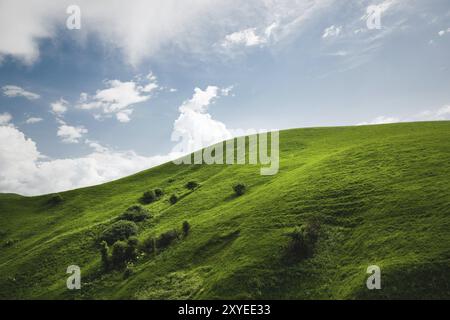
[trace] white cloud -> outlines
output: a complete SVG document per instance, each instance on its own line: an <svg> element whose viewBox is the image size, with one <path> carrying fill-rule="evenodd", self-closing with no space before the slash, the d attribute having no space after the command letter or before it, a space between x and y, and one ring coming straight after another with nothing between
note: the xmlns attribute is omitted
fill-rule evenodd
<svg viewBox="0 0 450 320"><path fill-rule="evenodd" d="M325 39L326 38L339 36L340 32L341 33L342 28L343 27L339 26L332 25L324 30L322 37L323 38Z"/></svg>
<svg viewBox="0 0 450 320"><path fill-rule="evenodd" d="M28 124L33 124L43 121L43 119L39 117L31 117L27 119L26 122Z"/></svg>
<svg viewBox="0 0 450 320"><path fill-rule="evenodd" d="M1 113L0 116L0 125L5 125L9 123L12 119L12 118L11 114L7 113Z"/></svg>
<svg viewBox="0 0 450 320"><path fill-rule="evenodd" d="M131 121L130 116L133 111L132 109L126 109L121 111L116 114L116 117L119 122L126 123L130 121Z"/></svg>
<svg viewBox="0 0 450 320"><path fill-rule="evenodd" d="M82 157L70 159L55 159L47 160L38 150L35 143L16 128L12 126L0 126L0 192L12 192L27 195L35 195L62 191L76 188L89 186L117 179L174 159L181 155L177 154L170 154L165 156L143 157L131 151L114 151L104 147L94 141L85 141L94 149L92 153Z"/></svg>
<svg viewBox="0 0 450 320"><path fill-rule="evenodd" d="M439 36L443 36L447 33L450 33L450 28L447 28L449 29L439 31L438 34Z"/></svg>
<svg viewBox="0 0 450 320"><path fill-rule="evenodd" d="M57 136L61 138L63 142L68 143L79 143L81 138L85 135L84 134L88 133L88 130L82 126L78 126L76 127L68 125L63 122L62 123L59 127L57 132Z"/></svg>
<svg viewBox="0 0 450 320"><path fill-rule="evenodd" d="M57 115L61 115L65 113L67 111L68 107L68 102L62 98L61 97L58 101L51 103L51 109L53 113Z"/></svg>
<svg viewBox="0 0 450 320"><path fill-rule="evenodd" d="M195 88L194 93L191 99L185 101L179 108L180 114L178 118L174 123L174 128L172 134L172 141L179 142L172 151L174 152L186 154L221 141L233 137L230 132L222 122L212 119L211 115L207 112L210 105L221 96L229 94L230 88L224 90L214 86L208 86L204 91L199 88Z"/></svg>
<svg viewBox="0 0 450 320"><path fill-rule="evenodd" d="M235 45L254 46L263 44L267 42L267 39L263 36L257 35L255 27L239 31L229 34L225 36L225 40L222 42L222 46L227 47Z"/></svg>
<svg viewBox="0 0 450 320"><path fill-rule="evenodd" d="M159 88L156 78L151 72L146 78L146 82L144 84L141 80L123 82L119 80L112 80L106 81L107 88L102 90L97 90L95 94L91 97L86 93L81 93L78 107L87 110L96 110L108 115L114 114L119 122L129 122L131 113L133 112L132 105L149 100L152 92ZM96 116L101 118L101 114Z"/></svg>
<svg viewBox="0 0 450 320"><path fill-rule="evenodd" d="M242 1L238 0L196 0L186 1L170 0L160 1L134 0L132 5L124 5L122 0L98 1L80 0L76 3L81 7L82 19L82 29L72 36L83 40L89 35L95 35L99 41L122 51L127 61L135 66L146 58L153 57L165 48L177 48L185 51L202 52L210 52L211 45L220 41L227 34L253 26L260 30L260 36L281 39L287 37L321 9L329 6L336 2L335 0L271 0L267 1L255 0ZM55 1L51 0L32 1L2 0L0 4L0 56L13 56L29 64L34 62L39 56L39 42L44 39L55 39L59 33L57 29L65 27L65 9L72 3L68 0ZM259 40L249 40L249 44Z"/></svg>
<svg viewBox="0 0 450 320"><path fill-rule="evenodd" d="M3 93L5 96L10 97L24 97L29 100L34 100L40 98L40 95L37 94L26 90L18 86L12 85L7 85L2 87Z"/></svg>

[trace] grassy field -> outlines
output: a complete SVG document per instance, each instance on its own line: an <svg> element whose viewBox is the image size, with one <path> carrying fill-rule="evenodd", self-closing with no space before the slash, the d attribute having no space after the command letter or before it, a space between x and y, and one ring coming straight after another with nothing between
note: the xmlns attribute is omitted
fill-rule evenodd
<svg viewBox="0 0 450 320"><path fill-rule="evenodd" d="M61 193L63 203L49 204L50 196L26 197L10 194L0 194L0 299L200 299L204 298L285 299L345 299L450 298L450 122L427 122L355 127L297 129L280 132L280 170L276 176L260 176L258 165L176 165L169 163L111 183ZM97 237L126 209L137 203L144 192L156 188L164 189L163 198L146 206L154 217L138 223L140 243L147 238L181 226L186 219L191 225L191 232L157 254L142 254L125 275L124 270L102 271ZM293 259L288 247L291 239L286 235L313 217L322 225L312 256L305 259ZM82 290L66 289L66 267L73 264L80 266L82 273ZM368 265L378 265L381 269L382 289L369 291L366 287ZM232 187L237 181L248 185L247 193L239 197L234 195ZM184 187L191 179L201 184L193 192ZM170 204L169 197L176 192L181 198L176 204Z"/></svg>

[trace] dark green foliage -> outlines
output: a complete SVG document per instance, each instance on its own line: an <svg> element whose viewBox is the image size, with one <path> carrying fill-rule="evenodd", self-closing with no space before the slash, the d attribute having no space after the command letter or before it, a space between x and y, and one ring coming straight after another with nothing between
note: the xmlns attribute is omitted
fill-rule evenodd
<svg viewBox="0 0 450 320"><path fill-rule="evenodd" d="M155 194L155 195L157 198L161 198L162 197L164 193L162 189L158 188L154 190Z"/></svg>
<svg viewBox="0 0 450 320"><path fill-rule="evenodd" d="M306 258L312 256L314 249L315 244L318 240L319 232L320 225L317 220L314 220L294 229L295 230L287 235L291 238L288 250L295 255L300 258Z"/></svg>
<svg viewBox="0 0 450 320"><path fill-rule="evenodd" d="M126 261L132 261L136 260L137 256L137 250L139 243L137 238L135 237L130 237L127 241L127 247L125 255Z"/></svg>
<svg viewBox="0 0 450 320"><path fill-rule="evenodd" d="M151 215L149 211L145 208L139 205L135 205L131 207L130 207L124 212L119 216L119 219L124 220L139 222L146 220L146 219L151 217Z"/></svg>
<svg viewBox="0 0 450 320"><path fill-rule="evenodd" d="M111 260L113 267L119 269L125 267L125 265L127 261L127 249L128 247L126 242L124 241L118 241L113 244L112 249L111 256Z"/></svg>
<svg viewBox="0 0 450 320"><path fill-rule="evenodd" d="M119 240L124 240L129 237L137 234L138 228L136 224L131 221L127 221L121 220L114 223L105 229L101 235L100 238L101 241L105 241L110 245Z"/></svg>
<svg viewBox="0 0 450 320"><path fill-rule="evenodd" d="M186 184L186 188L187 188L192 191L196 189L199 185L196 181L190 181Z"/></svg>
<svg viewBox="0 0 450 320"><path fill-rule="evenodd" d="M3 247L10 247L17 243L19 241L16 239L8 239L3 243Z"/></svg>
<svg viewBox="0 0 450 320"><path fill-rule="evenodd" d="M184 221L182 225L183 235L186 237L189 233L190 229L190 225L188 221Z"/></svg>
<svg viewBox="0 0 450 320"><path fill-rule="evenodd" d="M157 249L156 246L156 240L154 237L150 237L146 239L145 239L142 244L141 246L143 251L147 253L156 253Z"/></svg>
<svg viewBox="0 0 450 320"><path fill-rule="evenodd" d="M176 203L177 203L178 199L178 196L176 194L172 194L169 200L169 201L172 205Z"/></svg>
<svg viewBox="0 0 450 320"><path fill-rule="evenodd" d="M124 274L123 275L125 279L126 279L133 275L134 273L134 268L132 266L128 265L127 265L124 271Z"/></svg>
<svg viewBox="0 0 450 320"><path fill-rule="evenodd" d="M109 250L108 245L106 242L107 241L102 241L100 245L100 249L101 259L102 266L105 271L109 270L110 266L110 261L108 253Z"/></svg>
<svg viewBox="0 0 450 320"><path fill-rule="evenodd" d="M142 204L149 204L157 200L157 198L154 191L152 190L144 192L144 193L140 200Z"/></svg>
<svg viewBox="0 0 450 320"><path fill-rule="evenodd" d="M246 185L242 183L238 183L233 186L233 189L236 195L239 196L243 195L246 191Z"/></svg>
<svg viewBox="0 0 450 320"><path fill-rule="evenodd" d="M179 238L179 234L177 230L171 230L161 234L156 240L156 246L158 249L162 249L166 248L174 241Z"/></svg>
<svg viewBox="0 0 450 320"><path fill-rule="evenodd" d="M52 195L48 200L48 204L52 206L55 206L60 204L64 201L63 197L59 194L54 194L56 195Z"/></svg>

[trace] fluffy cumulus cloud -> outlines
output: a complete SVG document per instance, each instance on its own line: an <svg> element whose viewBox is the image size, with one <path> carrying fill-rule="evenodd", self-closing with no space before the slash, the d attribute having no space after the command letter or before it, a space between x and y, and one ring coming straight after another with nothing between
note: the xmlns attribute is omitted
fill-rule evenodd
<svg viewBox="0 0 450 320"><path fill-rule="evenodd" d="M192 98L185 101L179 108L180 116L175 120L172 135L172 140L178 142L174 149L174 152L179 152L184 154L195 151L199 149L223 140L231 138L231 133L222 122L213 119L211 115L208 113L208 109L219 97L229 95L231 88L221 89L216 86L209 86L204 90L197 88L195 89Z"/></svg>
<svg viewBox="0 0 450 320"><path fill-rule="evenodd" d="M219 42L229 35L228 39L232 42L237 42L247 45L255 45L271 37L275 40L285 38L298 29L313 15L322 9L331 6L337 0L249 0L244 2L240 0L194 0L188 1L168 0L162 1L134 0L132 5L124 6L122 0L79 0L76 4L81 8L82 28L75 36L85 37L92 34L105 44L112 44L122 52L129 63L136 65L146 58L152 57L164 48L176 48L198 52L199 47L210 53L211 44ZM68 0L55 1L51 0L23 1L11 0L1 0L0 5L0 57L11 56L29 64L39 59L39 44L41 40L57 38L59 30L65 28L66 8L74 3Z"/></svg>
<svg viewBox="0 0 450 320"><path fill-rule="evenodd" d="M100 112L100 114L97 113L97 118L102 118L102 116L108 116L115 115L118 121L123 122L129 122L133 110L132 105L150 100L152 92L159 88L156 77L150 73L144 80L130 81L123 82L119 80L110 80L106 81L106 89L98 90L91 96L86 93L81 93L78 107L87 110L93 110L96 112Z"/></svg>
<svg viewBox="0 0 450 320"><path fill-rule="evenodd" d="M59 100L52 103L51 104L51 109L54 114L58 116L60 116L65 113L68 109L68 107L69 103L65 100L62 98L59 99Z"/></svg>
<svg viewBox="0 0 450 320"><path fill-rule="evenodd" d="M173 159L180 155L174 154L149 157L141 156L131 151L114 151L102 146L96 142L88 140L84 141L94 150L89 154L83 157L68 159L50 159L42 155L38 150L34 141L27 137L13 125L0 125L0 192L11 192L29 195L33 195L49 193L93 185L109 181L141 171L150 167Z"/></svg>
<svg viewBox="0 0 450 320"><path fill-rule="evenodd" d="M29 100L35 100L40 98L40 95L37 94L26 90L18 86L12 85L7 85L2 87L3 95L9 97L23 97Z"/></svg>
<svg viewBox="0 0 450 320"><path fill-rule="evenodd" d="M83 138L84 135L88 133L88 130L82 126L70 126L63 122L61 122L61 124L58 129L57 134L58 138L59 136L63 142L68 143L79 143L81 138Z"/></svg>

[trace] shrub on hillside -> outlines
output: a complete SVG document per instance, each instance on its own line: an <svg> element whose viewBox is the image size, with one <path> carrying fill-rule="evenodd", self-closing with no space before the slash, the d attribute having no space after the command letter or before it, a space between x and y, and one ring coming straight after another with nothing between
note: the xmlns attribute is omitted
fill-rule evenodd
<svg viewBox="0 0 450 320"><path fill-rule="evenodd" d="M116 268L123 268L126 264L127 259L126 258L127 247L127 243L123 241L118 241L113 244L112 249L111 257L112 265Z"/></svg>
<svg viewBox="0 0 450 320"><path fill-rule="evenodd" d="M63 197L59 194L54 194L56 195L53 195L49 198L48 203L49 204L53 206L60 204L64 201Z"/></svg>
<svg viewBox="0 0 450 320"><path fill-rule="evenodd" d="M144 204L149 204L155 201L157 198L154 191L150 190L151 191L146 191L141 198L141 202Z"/></svg>
<svg viewBox="0 0 450 320"><path fill-rule="evenodd" d="M176 203L177 203L178 199L178 196L175 194L171 195L171 196L169 200L172 205Z"/></svg>
<svg viewBox="0 0 450 320"><path fill-rule="evenodd" d="M158 249L162 249L166 248L174 241L179 238L179 234L177 230L171 230L161 234L156 240L156 246Z"/></svg>
<svg viewBox="0 0 450 320"><path fill-rule="evenodd" d="M156 246L156 239L153 237L149 237L143 241L141 246L142 250L143 251L150 254L151 253L156 253L157 249Z"/></svg>
<svg viewBox="0 0 450 320"><path fill-rule="evenodd" d="M189 233L190 229L190 225L188 221L184 221L182 225L183 235L186 237Z"/></svg>
<svg viewBox="0 0 450 320"><path fill-rule="evenodd" d="M233 189L236 195L239 196L243 195L246 191L246 185L242 183L238 183L233 186Z"/></svg>
<svg viewBox="0 0 450 320"><path fill-rule="evenodd" d="M155 194L156 197L158 198L162 197L164 193L162 189L158 188L154 190Z"/></svg>
<svg viewBox="0 0 450 320"><path fill-rule="evenodd" d="M306 223L307 224L295 228L293 232L292 232L287 235L291 238L291 242L289 246L290 251L297 255L298 257L303 258L309 257L313 254L314 246L318 239L320 226L316 219L315 221Z"/></svg>
<svg viewBox="0 0 450 320"><path fill-rule="evenodd" d="M139 222L143 221L151 217L151 215L149 211L143 207L139 205L135 205L131 207L130 207L118 217L121 220L126 220L130 221Z"/></svg>
<svg viewBox="0 0 450 320"><path fill-rule="evenodd" d="M196 181L190 181L186 184L186 188L192 191L196 189L199 185Z"/></svg>
<svg viewBox="0 0 450 320"><path fill-rule="evenodd" d="M108 253L109 250L108 245L106 242L107 241L102 241L100 245L100 249L101 259L102 266L105 271L109 270L110 266L110 261Z"/></svg>
<svg viewBox="0 0 450 320"><path fill-rule="evenodd" d="M135 261L137 257L137 250L139 243L138 239L135 237L130 237L127 241L127 246L125 254L125 258L127 262L131 261Z"/></svg>
<svg viewBox="0 0 450 320"><path fill-rule="evenodd" d="M131 236L136 235L138 230L137 226L134 222L130 221L121 220L114 223L105 229L102 233L100 237L100 241L105 241L110 245L119 240L125 240Z"/></svg>

